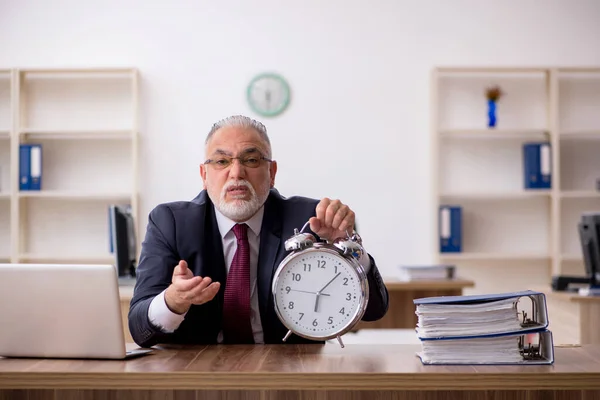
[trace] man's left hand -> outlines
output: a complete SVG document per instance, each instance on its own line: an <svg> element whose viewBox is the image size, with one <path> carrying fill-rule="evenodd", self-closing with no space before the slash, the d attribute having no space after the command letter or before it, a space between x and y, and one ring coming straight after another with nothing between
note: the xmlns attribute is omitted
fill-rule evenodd
<svg viewBox="0 0 600 400"><path fill-rule="evenodd" d="M346 205L339 200L331 200L328 198L323 198L316 207L316 217L312 217L309 221L311 230L321 238L331 242L340 237L346 237L346 229L350 234L354 228L355 218L355 213Z"/></svg>

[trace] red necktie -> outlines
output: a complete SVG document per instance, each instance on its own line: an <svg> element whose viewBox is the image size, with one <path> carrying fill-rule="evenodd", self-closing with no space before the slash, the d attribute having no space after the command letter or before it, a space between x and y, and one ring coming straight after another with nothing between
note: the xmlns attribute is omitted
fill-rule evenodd
<svg viewBox="0 0 600 400"><path fill-rule="evenodd" d="M254 343L252 331L250 314L251 310L250 303L250 250L247 235L247 224L237 224L232 228L237 239L237 249L228 273L224 295L223 316L223 330L225 343Z"/></svg>

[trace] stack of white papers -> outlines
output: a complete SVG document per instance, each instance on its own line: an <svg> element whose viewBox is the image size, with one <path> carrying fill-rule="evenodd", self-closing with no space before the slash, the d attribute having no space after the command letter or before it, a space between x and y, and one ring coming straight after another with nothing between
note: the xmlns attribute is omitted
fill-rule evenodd
<svg viewBox="0 0 600 400"><path fill-rule="evenodd" d="M453 279L455 274L455 265L417 265L415 266L399 266L399 278L404 281L423 280L442 280Z"/></svg>
<svg viewBox="0 0 600 400"><path fill-rule="evenodd" d="M519 340L520 335L512 335L508 336L467 339L427 340L422 342L422 351L418 354L424 363L457 364L468 363L479 364L502 363L519 363L523 361L523 357L520 351Z"/></svg>
<svg viewBox="0 0 600 400"><path fill-rule="evenodd" d="M516 305L517 299L511 298L494 301L480 303L446 304L417 304L416 313L418 317L417 329L417 336L421 338L464 337L468 337L517 331L521 329L521 324Z"/></svg>

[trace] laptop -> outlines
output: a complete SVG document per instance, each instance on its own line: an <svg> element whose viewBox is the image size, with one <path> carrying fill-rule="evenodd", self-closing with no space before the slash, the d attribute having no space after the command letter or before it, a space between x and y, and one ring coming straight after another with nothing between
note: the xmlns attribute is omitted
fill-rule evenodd
<svg viewBox="0 0 600 400"><path fill-rule="evenodd" d="M118 279L116 268L112 265L38 264L0 264L0 356L7 357L104 359L122 360L147 354L153 350L147 349L126 350L121 312Z"/></svg>

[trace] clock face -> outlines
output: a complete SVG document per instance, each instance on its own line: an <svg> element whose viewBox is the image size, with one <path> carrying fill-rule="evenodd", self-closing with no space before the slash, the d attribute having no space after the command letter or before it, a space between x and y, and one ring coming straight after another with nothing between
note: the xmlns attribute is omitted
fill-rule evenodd
<svg viewBox="0 0 600 400"><path fill-rule="evenodd" d="M365 289L355 268L346 260L331 250L317 249L312 249L303 253L295 254L280 272L274 286L275 303L276 309L282 321L289 329L302 336L318 339L325 339L333 337L342 332L360 318L363 312Z"/></svg>
<svg viewBox="0 0 600 400"><path fill-rule="evenodd" d="M290 99L290 88L284 78L276 74L261 74L253 79L248 86L247 93L247 100L252 109L259 114L265 116L276 116L283 112L288 106Z"/></svg>

